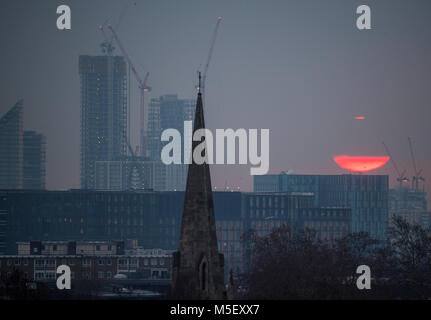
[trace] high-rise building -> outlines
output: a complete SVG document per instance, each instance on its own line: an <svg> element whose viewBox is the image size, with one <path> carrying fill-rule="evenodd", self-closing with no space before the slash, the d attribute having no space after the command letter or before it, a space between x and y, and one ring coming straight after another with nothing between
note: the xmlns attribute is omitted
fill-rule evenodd
<svg viewBox="0 0 431 320"><path fill-rule="evenodd" d="M23 138L23 189L45 189L46 160L46 140L45 136L36 132L32 131L24 131Z"/></svg>
<svg viewBox="0 0 431 320"><path fill-rule="evenodd" d="M315 205L319 207L346 207L351 208L351 213L350 232L367 232L373 237L379 240L385 240L386 236L388 219L388 194L389 188L387 175L354 175L350 174L338 175L307 175L287 174L284 173L276 175L272 175L254 176L254 192L312 192L314 196Z"/></svg>
<svg viewBox="0 0 431 320"><path fill-rule="evenodd" d="M95 169L96 161L104 161L117 160L126 154L127 142L127 79L126 64L122 56L79 56L79 69L81 85L81 189L95 189Z"/></svg>
<svg viewBox="0 0 431 320"><path fill-rule="evenodd" d="M23 100L19 100L0 120L0 189L17 189L22 187L23 150L22 146L23 138Z"/></svg>
<svg viewBox="0 0 431 320"><path fill-rule="evenodd" d="M151 160L157 161L161 162L161 152L163 145L161 141L161 134L166 129L177 129L181 134L183 139L191 139L191 137L184 136L184 121L193 121L195 109L196 100L190 99L178 99L178 95L164 95L158 98L151 99L148 110L148 120L146 142L147 154ZM171 191L185 190L187 174L187 165L181 164L174 164L166 166L161 174L164 175L165 184L162 190ZM182 145L182 153L184 152Z"/></svg>

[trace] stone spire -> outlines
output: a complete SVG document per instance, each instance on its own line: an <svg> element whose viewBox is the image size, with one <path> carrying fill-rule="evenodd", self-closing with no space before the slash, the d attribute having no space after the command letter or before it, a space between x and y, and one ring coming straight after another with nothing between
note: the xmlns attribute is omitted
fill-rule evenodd
<svg viewBox="0 0 431 320"><path fill-rule="evenodd" d="M179 250L173 254L173 279L171 291L171 297L175 299L225 299L224 276L224 256L218 252L215 218L209 165L207 163L197 164L192 160L188 169L188 173L179 245ZM202 99L202 95L200 91L200 73L199 76L199 88L194 123L194 131L205 128ZM202 142L192 141L192 150Z"/></svg>

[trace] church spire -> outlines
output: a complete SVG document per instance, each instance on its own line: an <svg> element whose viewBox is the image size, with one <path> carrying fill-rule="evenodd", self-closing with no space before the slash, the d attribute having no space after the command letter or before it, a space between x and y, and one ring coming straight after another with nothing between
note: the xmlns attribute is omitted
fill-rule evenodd
<svg viewBox="0 0 431 320"><path fill-rule="evenodd" d="M201 93L201 73L202 72L198 71L198 93Z"/></svg>
<svg viewBox="0 0 431 320"><path fill-rule="evenodd" d="M215 217L209 165L205 162L197 165L192 158L192 162L189 166L188 171L180 238L178 251L174 253L172 292L172 298L181 299L225 299L224 280L224 256L218 252ZM193 131L205 128L202 95L200 91L201 77L199 72L199 83ZM202 141L192 141L192 153L195 148Z"/></svg>

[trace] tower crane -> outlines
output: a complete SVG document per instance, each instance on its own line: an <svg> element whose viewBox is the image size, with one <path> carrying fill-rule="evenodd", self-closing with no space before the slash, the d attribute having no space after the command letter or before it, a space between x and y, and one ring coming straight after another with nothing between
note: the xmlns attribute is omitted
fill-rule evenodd
<svg viewBox="0 0 431 320"><path fill-rule="evenodd" d="M102 52L108 55L108 56L112 55L112 53L115 49L115 48L112 44L112 39L110 40L109 41L108 37L105 32L104 29L103 25L99 25L98 28L101 32L104 38L104 42L102 42L100 46L102 50Z"/></svg>
<svg viewBox="0 0 431 320"><path fill-rule="evenodd" d="M382 143L385 148L387 154L390 158L391 163L395 170L397 174L397 180L399 183L399 185L401 188L404 182L408 182L410 180L404 175L406 174L406 170L404 169L401 173L398 167L389 150L389 149L385 143L386 142L382 142Z"/></svg>
<svg viewBox="0 0 431 320"><path fill-rule="evenodd" d="M139 75L122 43L112 25L106 26L111 30L113 36L123 55L126 59L138 83L139 88L140 92L140 152L141 156L145 156L145 129L144 131L145 125L145 92L148 92L152 90L152 88L146 84L150 73L147 72L144 79Z"/></svg>
<svg viewBox="0 0 431 320"><path fill-rule="evenodd" d="M412 140L409 136L408 138L410 153L412 160L414 171L414 175L412 178L412 189L415 189L413 190L418 191L419 189L419 181L425 182L425 178L421 176L422 172L422 169L418 170L417 169L416 162L413 150Z"/></svg>
<svg viewBox="0 0 431 320"><path fill-rule="evenodd" d="M201 85L201 88L198 88L201 90L203 98L205 99L205 86L206 82L207 74L211 60L218 31L222 18L223 17L219 16L218 15L216 25L211 39L209 52L203 73Z"/></svg>

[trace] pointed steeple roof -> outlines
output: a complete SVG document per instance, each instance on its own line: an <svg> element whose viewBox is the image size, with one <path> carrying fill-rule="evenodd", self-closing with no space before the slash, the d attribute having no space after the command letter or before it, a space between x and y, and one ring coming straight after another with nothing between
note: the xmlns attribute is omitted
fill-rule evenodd
<svg viewBox="0 0 431 320"><path fill-rule="evenodd" d="M203 232L207 233L206 242L217 250L217 242L215 228L215 222L213 206L213 199L211 182L210 169L208 163L196 164L192 158L192 163L189 165L183 214L180 243L180 250L185 245L196 238ZM202 99L202 92L198 91L193 131L201 129L205 129L204 113ZM186 227L189 223L188 220L193 220L194 227L193 230L194 236L190 238L187 234ZM202 142L200 141L192 141L192 150Z"/></svg>
<svg viewBox="0 0 431 320"><path fill-rule="evenodd" d="M174 254L173 296L177 298L200 299L224 299L224 262L223 255L218 252L216 229L210 171L208 163L196 164L193 159L188 169L187 183L186 188L179 246L179 251ZM193 131L205 128L203 104L199 81L197 100ZM192 153L196 146L202 143L202 141L192 141Z"/></svg>

